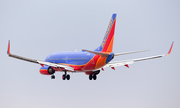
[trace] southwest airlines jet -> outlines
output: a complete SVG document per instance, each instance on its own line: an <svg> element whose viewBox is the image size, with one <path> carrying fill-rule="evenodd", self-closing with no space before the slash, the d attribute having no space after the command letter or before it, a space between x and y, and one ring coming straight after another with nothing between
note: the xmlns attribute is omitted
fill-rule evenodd
<svg viewBox="0 0 180 108"><path fill-rule="evenodd" d="M46 57L45 61L36 60L23 57L16 55L10 53L10 42L9 40L7 54L11 57L42 65L41 66L40 71L41 74L46 75L51 75L51 79L55 79L54 73L58 71L64 72L63 76L62 74L62 79L65 80L70 80L70 75L66 73L69 72L73 72L71 73L78 72L83 72L87 75L89 75L89 80L96 80L97 76L100 72L100 70L104 70L105 67L109 67L115 70L115 67L120 66L125 66L129 68L129 64L133 64L134 62L152 59L158 58L169 55L171 52L173 46L173 42L168 53L166 54L148 57L136 59L122 61L114 62L110 62L115 56L119 56L122 55L143 52L147 50L141 51L137 51L121 53L113 53L113 44L115 28L116 18L116 14L113 14L102 42L98 48L97 48L93 51L83 49L82 51L78 52L62 52L54 53Z"/></svg>

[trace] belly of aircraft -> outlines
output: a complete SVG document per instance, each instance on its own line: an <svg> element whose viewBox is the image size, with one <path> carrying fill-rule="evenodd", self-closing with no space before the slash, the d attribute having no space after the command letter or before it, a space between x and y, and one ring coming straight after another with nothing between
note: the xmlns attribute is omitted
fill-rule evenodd
<svg viewBox="0 0 180 108"><path fill-rule="evenodd" d="M102 57L98 56L100 55L91 54L93 53L83 52L61 52L59 53L55 53L48 56L45 61L54 63L67 65L73 67L75 71L80 71L78 72L85 71L91 71L101 67L105 65L105 62L99 62L102 61ZM103 61L106 60L105 58Z"/></svg>

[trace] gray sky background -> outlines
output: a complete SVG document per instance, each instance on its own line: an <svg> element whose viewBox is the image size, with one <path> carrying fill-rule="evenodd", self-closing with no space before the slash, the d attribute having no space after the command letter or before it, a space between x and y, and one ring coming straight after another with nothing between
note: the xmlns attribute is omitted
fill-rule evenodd
<svg viewBox="0 0 180 108"><path fill-rule="evenodd" d="M64 1L56 0L0 0L0 67L1 71L0 80L0 108L51 108L49 107L58 108L114 108L180 108L180 68L179 64L180 58L180 1L178 0L92 0L88 1L82 0L68 0ZM88 76L83 73L70 73L71 77L71 81L63 81L61 78L63 73L56 73L56 79L51 81L50 76L41 75L39 72L40 65L34 64L8 57L6 53L7 49L8 40L11 40L11 51L12 53L26 57L43 60L51 53L62 51L71 51L85 49L93 50L99 46L103 38L111 17L113 13L117 13L117 19L115 32L114 49L114 53L150 49L152 50L148 52L121 56L115 58L114 61L124 60L150 56L167 53L172 42L175 41L171 55L158 59L140 62L130 65L129 69L123 66L117 67L115 71L109 68L105 68L105 71L101 71L96 81L89 81Z"/></svg>

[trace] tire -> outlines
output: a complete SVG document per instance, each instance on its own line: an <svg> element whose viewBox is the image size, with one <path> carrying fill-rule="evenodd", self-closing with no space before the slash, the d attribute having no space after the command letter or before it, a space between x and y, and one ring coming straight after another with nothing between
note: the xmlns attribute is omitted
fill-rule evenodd
<svg viewBox="0 0 180 108"><path fill-rule="evenodd" d="M97 78L96 74L95 76L94 74L93 79L96 80Z"/></svg>
<svg viewBox="0 0 180 108"><path fill-rule="evenodd" d="M70 80L70 75L69 74L66 76L67 80Z"/></svg>
<svg viewBox="0 0 180 108"><path fill-rule="evenodd" d="M63 74L62 79L65 80L66 78L65 74L64 76Z"/></svg>
<svg viewBox="0 0 180 108"><path fill-rule="evenodd" d="M51 79L55 79L55 76L53 75L52 74Z"/></svg>
<svg viewBox="0 0 180 108"><path fill-rule="evenodd" d="M92 80L92 75L93 74L89 75L89 80Z"/></svg>

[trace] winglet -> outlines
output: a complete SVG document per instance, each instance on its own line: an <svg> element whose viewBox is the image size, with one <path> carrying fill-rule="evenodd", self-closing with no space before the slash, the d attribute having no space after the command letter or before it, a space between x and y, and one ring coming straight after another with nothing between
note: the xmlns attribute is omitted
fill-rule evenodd
<svg viewBox="0 0 180 108"><path fill-rule="evenodd" d="M169 51L166 55L166 56L170 54L174 43L174 41L173 41Z"/></svg>
<svg viewBox="0 0 180 108"><path fill-rule="evenodd" d="M10 55L11 55L10 50L10 39L8 42L8 47L7 54Z"/></svg>

